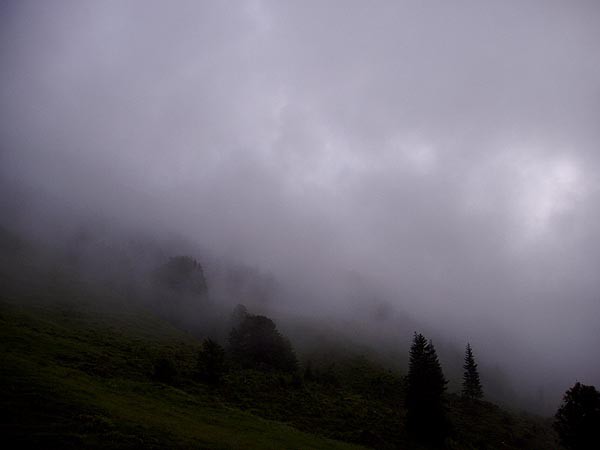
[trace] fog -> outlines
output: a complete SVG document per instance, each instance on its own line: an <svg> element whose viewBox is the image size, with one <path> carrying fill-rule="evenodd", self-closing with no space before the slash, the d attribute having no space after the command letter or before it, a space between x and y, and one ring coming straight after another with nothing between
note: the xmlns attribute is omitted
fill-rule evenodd
<svg viewBox="0 0 600 450"><path fill-rule="evenodd" d="M600 193L597 175L600 169L600 5L594 1L416 2L301 1L174 2L124 1L3 2L0 8L0 149L3 223L50 241L65 238L83 223L102 222L160 238L177 235L216 258L250 266L276 280L282 296L272 299L302 317L358 317L371 305L405 315L460 351L468 339L485 368L500 367L516 386L552 391L552 402L575 381L599 385L600 305Z"/></svg>

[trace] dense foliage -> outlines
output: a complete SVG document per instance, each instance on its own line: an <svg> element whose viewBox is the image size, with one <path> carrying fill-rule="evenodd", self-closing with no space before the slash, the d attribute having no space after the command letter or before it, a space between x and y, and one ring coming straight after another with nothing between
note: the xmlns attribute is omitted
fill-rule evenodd
<svg viewBox="0 0 600 450"><path fill-rule="evenodd" d="M153 374L153 378L157 381L162 383L171 384L174 382L177 372L174 364L172 360L165 357L161 357L154 362Z"/></svg>
<svg viewBox="0 0 600 450"><path fill-rule="evenodd" d="M578 382L565 393L562 404L557 412L554 426L558 433L562 444L568 449L579 450L590 450L600 448L600 394L594 386L584 385Z"/></svg>
<svg viewBox="0 0 600 450"><path fill-rule="evenodd" d="M193 295L199 297L206 296L208 289L202 266L194 259L188 256L177 256L169 259L169 261L163 265L156 271L155 276L156 287L166 289L178 295Z"/></svg>
<svg viewBox="0 0 600 450"><path fill-rule="evenodd" d="M247 314L240 316L240 323L230 331L228 349L234 363L244 368L251 368L261 370L275 370L287 372L296 372L298 367L297 358L288 339L278 331L274 322L266 316Z"/></svg>
<svg viewBox="0 0 600 450"><path fill-rule="evenodd" d="M197 374L200 379L211 384L218 384L221 380L225 372L225 351L218 343L207 337L203 342L202 347L198 354L197 365Z"/></svg>

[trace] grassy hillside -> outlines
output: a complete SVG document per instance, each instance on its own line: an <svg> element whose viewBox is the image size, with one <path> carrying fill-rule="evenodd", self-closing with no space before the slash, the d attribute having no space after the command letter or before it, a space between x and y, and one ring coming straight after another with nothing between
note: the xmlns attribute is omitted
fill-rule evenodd
<svg viewBox="0 0 600 450"><path fill-rule="evenodd" d="M3 297L0 306L0 352L1 356L0 389L3 393L0 408L1 431L4 442L10 442L10 448L203 448L307 448L340 449L357 447L302 432L284 424L266 420L227 405L203 385L169 386L153 382L150 378L153 360L160 355L168 355L180 364L180 374L189 371L198 343L195 339L140 311L122 309L117 312L97 308L86 302L76 304L63 300L48 304L43 299Z"/></svg>
<svg viewBox="0 0 600 450"><path fill-rule="evenodd" d="M405 432L405 381L403 375L362 357L338 356L330 348L322 355L312 354L309 368L305 354L303 368L298 375L231 369L217 387L202 384L194 375L200 340L160 319L116 291L96 283L85 283L65 270L47 271L27 257L21 261L10 257L0 264L0 391L0 433L11 448L306 448L422 448ZM453 432L446 442L446 448L463 449L535 449L558 448L549 420L510 413L488 402L469 403L450 393L448 397L448 413ZM160 357L172 361L178 372L168 385L153 381L153 366Z"/></svg>

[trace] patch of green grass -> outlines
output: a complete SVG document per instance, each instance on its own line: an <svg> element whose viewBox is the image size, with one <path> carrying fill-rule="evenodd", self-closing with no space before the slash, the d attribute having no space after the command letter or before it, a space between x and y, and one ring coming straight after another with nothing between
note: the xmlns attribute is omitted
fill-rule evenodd
<svg viewBox="0 0 600 450"><path fill-rule="evenodd" d="M4 301L0 308L0 351L1 359L0 388L3 392L0 409L0 429L4 440L13 447L106 448L255 448L259 449L302 448L344 449L357 447L299 431L287 425L263 419L224 404L211 390L201 385L194 385L190 394L180 382L175 387L151 382L152 361L159 355L167 354L179 363L179 371L183 377L190 371L199 344L190 336L142 312L121 311L117 313L91 309L46 304L29 301L27 305Z"/></svg>
<svg viewBox="0 0 600 450"><path fill-rule="evenodd" d="M462 449L493 449L497 448L516 449L556 449L561 448L551 427L551 420L525 415L511 414L494 404L483 401L471 401L463 399L456 395L451 395L449 403L449 415L457 432L453 440L453 448Z"/></svg>

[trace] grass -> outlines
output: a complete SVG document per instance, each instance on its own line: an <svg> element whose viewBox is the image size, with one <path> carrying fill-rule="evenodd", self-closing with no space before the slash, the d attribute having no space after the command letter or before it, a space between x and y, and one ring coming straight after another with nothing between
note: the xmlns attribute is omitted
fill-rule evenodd
<svg viewBox="0 0 600 450"><path fill-rule="evenodd" d="M0 350L2 366L0 385L3 393L0 408L1 430L4 442L9 442L11 447L108 448L250 448L264 449L301 448L342 449L358 447L299 431L285 424L264 419L225 404L209 389L201 385L187 386L169 386L151 381L152 363L158 355L168 355L180 363L179 372L184 375L191 370L193 356L199 345L194 338L139 310L123 307L117 311L75 298L70 298L62 292L61 301L47 302L47 298L39 300L35 296L4 297L0 304Z"/></svg>
<svg viewBox="0 0 600 450"><path fill-rule="evenodd" d="M423 448L410 439L404 427L405 411L403 403L406 388L403 376L364 358L329 354L324 359L312 354L311 375L306 377L232 369L217 388L195 381L194 368L200 344L197 338L156 317L139 305L126 301L122 295L97 283L88 284L62 270L50 273L27 261L15 264L9 259L0 264L0 432L9 448L48 448L183 449L192 448L297 449L343 449L371 447L380 449ZM548 420L510 413L488 402L468 403L454 395L448 395L448 415L453 432L445 444L449 449L536 449L559 448ZM153 382L153 365L160 358L167 358L175 364L178 374L170 385Z"/></svg>

